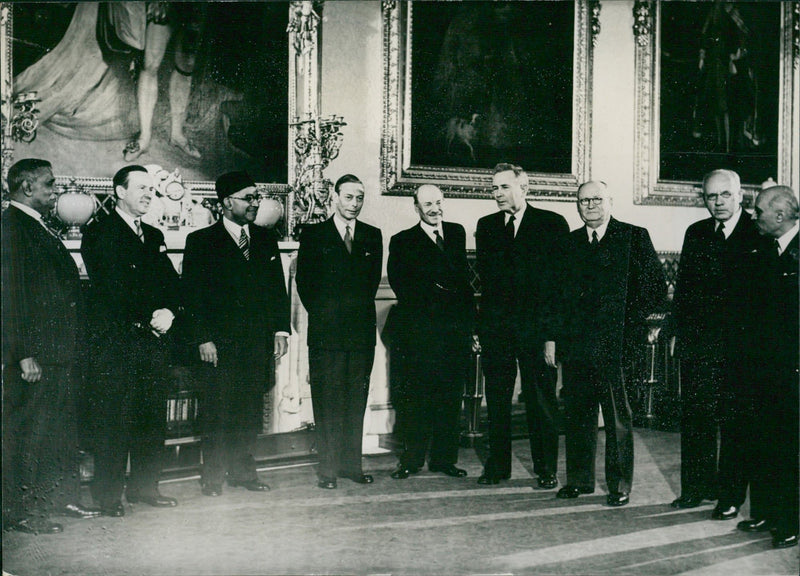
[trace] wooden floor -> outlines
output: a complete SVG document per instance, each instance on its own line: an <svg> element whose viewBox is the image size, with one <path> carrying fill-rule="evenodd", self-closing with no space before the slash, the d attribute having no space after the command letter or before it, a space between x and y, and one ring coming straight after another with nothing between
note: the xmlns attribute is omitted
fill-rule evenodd
<svg viewBox="0 0 800 576"><path fill-rule="evenodd" d="M529 452L525 440L515 440L512 479L492 488L475 484L481 469L482 449L461 449L460 464L470 473L467 479L452 479L425 471L402 482L388 477L396 461L392 454L365 457L365 469L374 474L376 483L365 487L342 479L338 490L326 491L316 488L314 466L304 464L262 471L261 477L273 487L270 493L250 493L240 488L227 490L219 499L201 496L197 478L163 482L161 492L180 499L178 508L163 510L128 504L126 517L88 520L64 519L65 533L42 537L5 532L3 542L3 570L13 575L30 576L41 574L87 576L326 574L598 574L797 575L800 570L798 549L772 550L769 535L746 535L735 530L736 521L711 521L711 504L687 511L677 511L668 506L679 490L679 437L676 433L637 429L635 482L630 505L616 510L605 506L605 486L602 468L602 432L600 437L597 493L571 501L556 500L554 491L534 490ZM559 479L563 482L563 437Z"/></svg>

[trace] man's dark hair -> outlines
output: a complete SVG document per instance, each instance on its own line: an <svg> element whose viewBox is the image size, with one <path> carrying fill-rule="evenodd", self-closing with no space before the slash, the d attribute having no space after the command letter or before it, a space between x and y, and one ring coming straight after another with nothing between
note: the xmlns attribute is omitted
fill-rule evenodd
<svg viewBox="0 0 800 576"><path fill-rule="evenodd" d="M352 174L345 174L339 178L336 182L334 186L334 190L336 194L339 194L340 188L343 184L350 183L357 183L363 185L363 184L359 178Z"/></svg>
<svg viewBox="0 0 800 576"><path fill-rule="evenodd" d="M22 184L32 178L38 170L47 169L53 169L50 162L42 159L32 158L24 159L17 162L8 170L7 181L9 193L13 195L20 191Z"/></svg>
<svg viewBox="0 0 800 576"><path fill-rule="evenodd" d="M495 165L493 170L493 174L497 174L502 172L511 171L518 177L525 172L520 166L509 163L499 163Z"/></svg>
<svg viewBox="0 0 800 576"><path fill-rule="evenodd" d="M130 173L135 172L141 172L148 173L147 169L139 165L128 165L117 171L112 180L113 188L116 196L116 191L117 185L127 189Z"/></svg>

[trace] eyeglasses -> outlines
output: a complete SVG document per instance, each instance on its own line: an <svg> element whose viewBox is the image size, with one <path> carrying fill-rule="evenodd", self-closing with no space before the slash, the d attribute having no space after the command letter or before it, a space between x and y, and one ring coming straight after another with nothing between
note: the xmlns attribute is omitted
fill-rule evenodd
<svg viewBox="0 0 800 576"><path fill-rule="evenodd" d="M243 201L249 204L256 203L260 203L261 197L258 195L249 194L244 196L239 197L235 196L229 196L229 198L237 200Z"/></svg>
<svg viewBox="0 0 800 576"><path fill-rule="evenodd" d="M603 203L604 198L600 197L592 197L588 198L582 198L577 201L582 207L597 206Z"/></svg>

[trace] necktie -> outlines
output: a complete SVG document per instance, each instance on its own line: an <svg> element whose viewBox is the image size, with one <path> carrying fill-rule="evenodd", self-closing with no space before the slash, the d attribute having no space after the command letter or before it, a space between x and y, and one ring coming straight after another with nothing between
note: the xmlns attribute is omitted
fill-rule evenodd
<svg viewBox="0 0 800 576"><path fill-rule="evenodd" d="M592 232L592 238L591 243L592 247L597 247L599 243L598 235L596 230Z"/></svg>
<svg viewBox="0 0 800 576"><path fill-rule="evenodd" d="M134 221L135 225L136 233L139 239L143 244L144 241L144 236L140 221L139 219L135 219Z"/></svg>
<svg viewBox="0 0 800 576"><path fill-rule="evenodd" d="M249 261L250 254L249 249L249 239L244 229L242 228L238 244L241 251L245 259Z"/></svg>
<svg viewBox="0 0 800 576"><path fill-rule="evenodd" d="M439 229L435 230L434 231L435 239L437 247L443 252L444 252L445 248L444 241L438 230Z"/></svg>
<svg viewBox="0 0 800 576"><path fill-rule="evenodd" d="M513 242L515 235L515 228L514 224L515 220L515 216L511 215L508 220L506 224L506 234L509 242Z"/></svg>
<svg viewBox="0 0 800 576"><path fill-rule="evenodd" d="M717 239L724 242L726 239L724 232L724 223L719 223L716 229L714 234Z"/></svg>
<svg viewBox="0 0 800 576"><path fill-rule="evenodd" d="M779 241L777 239L773 240L773 249L775 253L779 258L781 255L781 249Z"/></svg>
<svg viewBox="0 0 800 576"><path fill-rule="evenodd" d="M345 229L345 234L343 238L348 253L352 253L352 239L350 226L348 225Z"/></svg>

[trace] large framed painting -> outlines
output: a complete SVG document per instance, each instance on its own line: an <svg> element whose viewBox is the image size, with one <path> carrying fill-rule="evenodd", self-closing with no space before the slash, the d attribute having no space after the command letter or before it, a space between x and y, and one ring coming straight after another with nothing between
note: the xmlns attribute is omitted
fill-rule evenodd
<svg viewBox="0 0 800 576"><path fill-rule="evenodd" d="M216 176L230 170L247 170L257 181L285 188L289 181L289 123L295 114L289 63L295 50L287 33L291 3L285 2L16 2L3 4L3 86L4 116L16 119L8 130L14 158L41 157L52 161L57 174L78 179L91 187L107 187L114 172L127 163L178 168L185 181L196 183L194 189L211 190Z"/></svg>
<svg viewBox="0 0 800 576"><path fill-rule="evenodd" d="M800 5L796 2L737 2L719 0L712 2L673 2L639 1L634 6L636 54L635 202L643 204L700 205L700 182L704 174L713 169L728 168L739 173L746 188L754 190L769 179L797 188L800 129L798 118L798 30L800 26Z"/></svg>
<svg viewBox="0 0 800 576"><path fill-rule="evenodd" d="M522 166L529 174L531 195L550 198L569 197L580 182L589 179L591 151L592 5L599 11L599 4L580 0L576 2L527 1L437 2L387 1L383 3L384 63L384 106L381 167L382 189L387 194L410 194L420 183L437 183L448 196L471 198L489 197L492 168L497 162L511 162Z"/></svg>

